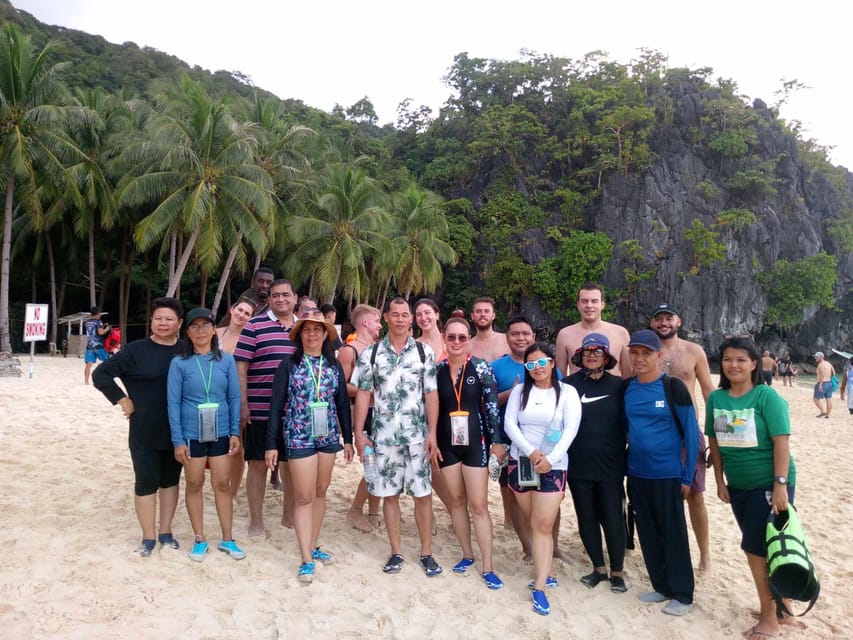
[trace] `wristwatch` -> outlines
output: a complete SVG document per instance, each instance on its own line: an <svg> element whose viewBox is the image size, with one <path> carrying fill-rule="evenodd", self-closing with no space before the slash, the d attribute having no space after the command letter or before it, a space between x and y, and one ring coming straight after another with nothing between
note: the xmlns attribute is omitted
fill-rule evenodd
<svg viewBox="0 0 853 640"><path fill-rule="evenodd" d="M776 476L775 481L777 483L781 485L786 485L788 481L787 477L783 476Z"/></svg>

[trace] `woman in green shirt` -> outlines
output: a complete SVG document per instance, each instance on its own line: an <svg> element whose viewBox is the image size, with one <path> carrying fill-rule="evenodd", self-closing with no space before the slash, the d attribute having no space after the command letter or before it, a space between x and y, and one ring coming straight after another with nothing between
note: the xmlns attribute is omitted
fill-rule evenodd
<svg viewBox="0 0 853 640"><path fill-rule="evenodd" d="M771 387L761 384L761 353L750 338L727 338L720 347L721 367L719 389L712 392L707 400L705 433L708 438L719 498L730 504L742 533L741 547L745 552L760 600L759 621L744 636L749 640L763 640L781 633L775 604L770 591L766 563L765 529L770 510L776 513L787 510L789 502L793 503L796 471L789 449L790 422L787 403Z"/></svg>

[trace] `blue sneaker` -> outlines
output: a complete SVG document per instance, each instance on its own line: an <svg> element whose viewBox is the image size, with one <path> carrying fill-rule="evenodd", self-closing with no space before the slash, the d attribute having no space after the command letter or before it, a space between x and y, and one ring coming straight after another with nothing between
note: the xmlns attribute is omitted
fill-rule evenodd
<svg viewBox="0 0 853 640"><path fill-rule="evenodd" d="M497 590L501 588L504 584L502 580L493 572L483 572L482 577L487 587L492 590Z"/></svg>
<svg viewBox="0 0 853 640"><path fill-rule="evenodd" d="M201 562L203 561L208 550L208 542L196 540L193 545L192 550L188 554L189 558L193 561L197 562Z"/></svg>
<svg viewBox="0 0 853 640"><path fill-rule="evenodd" d="M553 577L549 575L546 579L545 588L556 588L559 584L556 578ZM534 590L534 581L531 580L528 584L528 588L531 590Z"/></svg>
<svg viewBox="0 0 853 640"><path fill-rule="evenodd" d="M550 614L550 605L544 591L538 590L533 590L532 593L533 610L543 616Z"/></svg>
<svg viewBox="0 0 853 640"><path fill-rule="evenodd" d="M142 557L150 557L156 545L156 541L152 539L143 539L139 547L134 551Z"/></svg>
<svg viewBox="0 0 853 640"><path fill-rule="evenodd" d="M301 582L306 583L310 583L313 581L315 570L315 566L314 562L306 562L301 564L298 573L297 579Z"/></svg>
<svg viewBox="0 0 853 640"><path fill-rule="evenodd" d="M311 554L313 560L321 562L324 565L331 565L334 561L331 555L318 547L311 551L313 552Z"/></svg>
<svg viewBox="0 0 853 640"><path fill-rule="evenodd" d="M474 565L475 562L474 559L466 558L462 558L457 564L453 566L452 571L457 574L465 574L468 568Z"/></svg>
<svg viewBox="0 0 853 640"><path fill-rule="evenodd" d="M233 539L229 541L222 540L218 546L218 550L225 553L234 560L240 560L246 557L246 552L239 548Z"/></svg>

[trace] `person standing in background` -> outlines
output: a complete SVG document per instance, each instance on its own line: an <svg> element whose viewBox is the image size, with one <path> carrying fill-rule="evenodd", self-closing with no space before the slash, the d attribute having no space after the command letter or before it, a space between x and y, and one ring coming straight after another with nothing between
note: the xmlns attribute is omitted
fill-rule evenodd
<svg viewBox="0 0 853 640"><path fill-rule="evenodd" d="M84 323L87 339L86 348L84 358L84 384L88 385L93 364L98 360L105 362L108 357L107 353L104 347L104 337L110 332L111 328L109 324L102 322L101 318L103 314L99 307L92 307L90 313L92 317Z"/></svg>

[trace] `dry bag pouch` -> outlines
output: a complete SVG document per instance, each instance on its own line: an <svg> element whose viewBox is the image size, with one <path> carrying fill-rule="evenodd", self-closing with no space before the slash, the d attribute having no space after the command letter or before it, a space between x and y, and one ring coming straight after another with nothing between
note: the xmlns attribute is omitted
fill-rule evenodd
<svg viewBox="0 0 853 640"><path fill-rule="evenodd" d="M777 611L793 615L783 603L783 599L791 599L810 603L805 611L798 615L804 615L813 607L819 595L820 587L813 562L811 560L800 518L794 506L789 504L788 509L776 515L770 512L766 529L767 561L770 590L777 604Z"/></svg>
<svg viewBox="0 0 853 640"><path fill-rule="evenodd" d="M519 456L518 461L518 483L520 487L533 487L538 489L540 486L540 480L539 475L529 457L525 456Z"/></svg>
<svg viewBox="0 0 853 640"><path fill-rule="evenodd" d="M451 422L451 442L453 446L469 446L469 411L451 411L449 414Z"/></svg>
<svg viewBox="0 0 853 640"><path fill-rule="evenodd" d="M314 438L322 438L327 436L329 432L329 402L312 402L308 405L311 412L312 433Z"/></svg>
<svg viewBox="0 0 853 640"><path fill-rule="evenodd" d="M205 443L214 442L218 439L218 414L219 404L207 402L197 405L198 410L199 428L199 442Z"/></svg>

